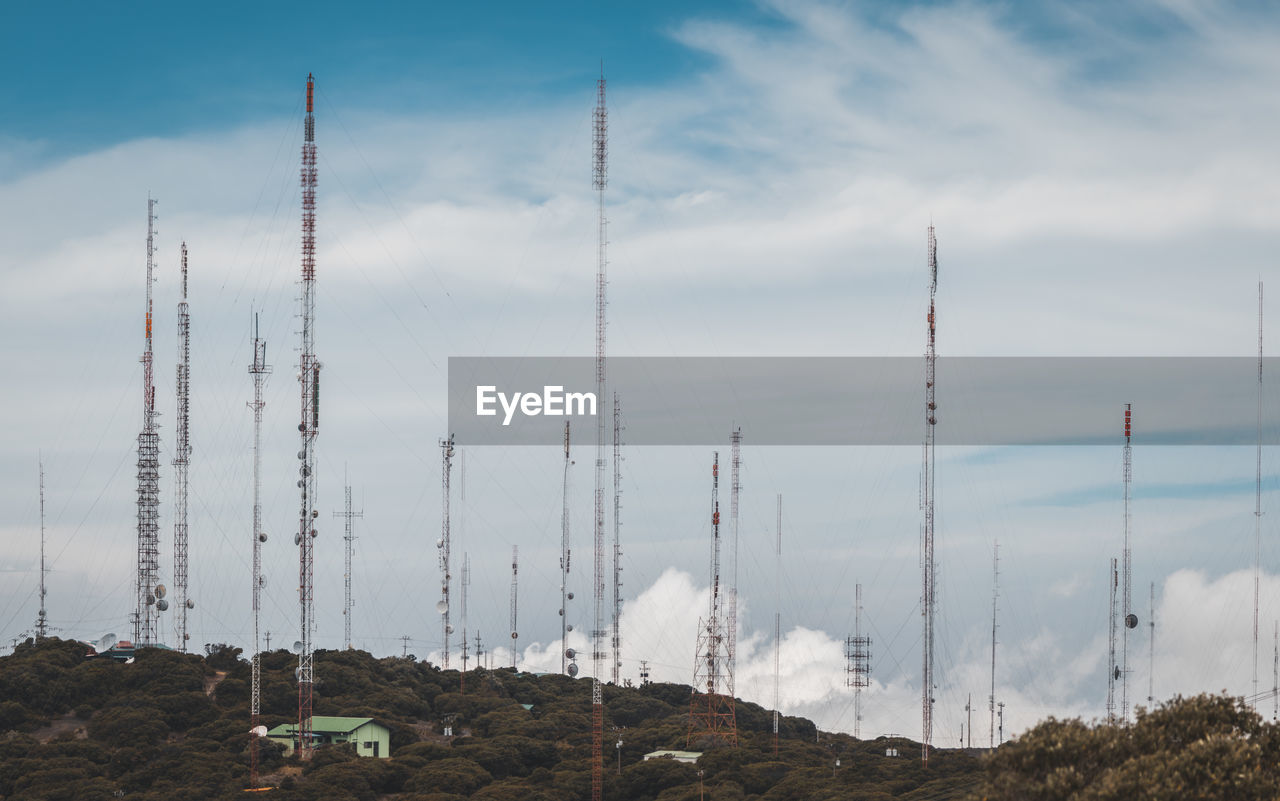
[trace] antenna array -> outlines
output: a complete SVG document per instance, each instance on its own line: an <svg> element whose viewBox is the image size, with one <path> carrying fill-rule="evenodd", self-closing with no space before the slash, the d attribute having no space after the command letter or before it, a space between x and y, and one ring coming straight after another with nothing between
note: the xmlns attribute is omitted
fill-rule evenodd
<svg viewBox="0 0 1280 801"><path fill-rule="evenodd" d="M934 456L936 413L936 325L937 249L934 228L931 224L928 228L928 259L930 274L930 299L927 320L927 342L925 358L925 424L923 456L921 504L923 509L922 546L922 615L923 622L922 651L922 761L927 767L932 737L932 716L934 680L934 621L936 609L936 580L934 554Z"/></svg>
<svg viewBox="0 0 1280 801"><path fill-rule="evenodd" d="M174 625L179 650L186 651L188 639L188 610L195 605L189 596L188 571L188 495L190 444L190 319L187 299L188 277L188 255L186 243L181 243L182 299L178 306L179 362L176 369L177 409L177 438L174 457L175 483L174 563L175 616Z"/></svg>
<svg viewBox="0 0 1280 801"><path fill-rule="evenodd" d="M249 367L254 387L254 400L249 404L254 416L253 440L252 585L253 643L251 662L250 787L257 787L259 745L258 741L261 685L261 664L259 644L260 605L263 582L261 567L261 546L268 538L262 528L261 484L261 432L262 412L264 407L263 388L266 376L273 370L266 362L266 342L258 336L257 317L255 313L254 322L253 361ZM270 632L267 636L268 649L270 644Z"/></svg>
<svg viewBox="0 0 1280 801"><path fill-rule="evenodd" d="M136 603L134 615L134 647L144 647L157 644L159 602L164 588L157 584L159 555L158 509L159 438L156 429L156 418L152 339L153 317L152 288L154 281L154 228L156 199L148 197L145 329L145 349L141 359L143 366L143 426L137 440L137 544Z"/></svg>

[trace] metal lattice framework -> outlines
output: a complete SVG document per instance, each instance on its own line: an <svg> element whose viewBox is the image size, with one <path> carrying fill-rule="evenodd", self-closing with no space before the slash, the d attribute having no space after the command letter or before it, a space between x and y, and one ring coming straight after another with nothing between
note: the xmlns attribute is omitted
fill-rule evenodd
<svg viewBox="0 0 1280 801"><path fill-rule="evenodd" d="M301 403L299 468L300 508L299 528L295 540L299 548L300 643L297 670L298 692L298 752L303 759L309 758L313 748L312 723L314 676L313 654L314 620L314 542L317 516L315 443L318 433L319 390L320 363L315 356L315 245L317 172L314 115L314 78L310 74L307 81L305 130L301 164L302 223L301 346L299 365L300 399Z"/></svg>
<svg viewBox="0 0 1280 801"><path fill-rule="evenodd" d="M696 740L705 737L708 746L722 743L737 746L735 698L728 690L723 607L720 583L720 515L718 503L718 452L713 459L711 504L712 508L712 538L710 583L711 589L708 616L699 620L690 710L686 747L691 747Z"/></svg>
<svg viewBox="0 0 1280 801"><path fill-rule="evenodd" d="M862 584L855 585L855 630L853 635L846 638L845 646L846 668L846 685L854 689L855 711L854 738L860 738L861 707L861 691L870 686L871 658L870 647L872 642L870 637L862 634L861 627L862 605Z"/></svg>
<svg viewBox="0 0 1280 801"><path fill-rule="evenodd" d="M189 531L188 526L188 494L190 446L190 321L188 301L188 250L184 241L181 246L182 299L178 306L179 361L176 367L176 385L177 407L175 456L173 462L175 471L174 572L174 626L178 649L183 651L187 649L188 633L188 610L195 605L189 595L188 570Z"/></svg>
<svg viewBox="0 0 1280 801"><path fill-rule="evenodd" d="M517 667L518 653L518 618L517 614L518 606L518 546L512 545L512 573L510 593L510 635L512 642L511 666L513 670Z"/></svg>
<svg viewBox="0 0 1280 801"><path fill-rule="evenodd" d="M990 719L989 748L994 748L996 703L995 696L995 682L997 635L997 621L999 577L999 544L997 540L994 545L993 568L992 630L989 707ZM973 735L970 730L970 741Z"/></svg>
<svg viewBox="0 0 1280 801"><path fill-rule="evenodd" d="M352 486L344 480L345 507L343 512L334 512L332 516L343 518L345 523L344 543L345 547L344 574L344 605L343 609L344 625L344 648L348 650L352 649L352 609L354 605L352 595L352 562L355 536L353 520L363 518L363 511L353 511Z"/></svg>
<svg viewBox="0 0 1280 801"><path fill-rule="evenodd" d="M937 248L934 228L931 224L928 228L928 262L930 273L930 299L927 320L927 342L925 358L925 423L923 455L921 505L923 510L922 545L922 616L923 622L922 645L922 761L927 766L932 739L933 692L936 684L934 674L934 630L936 607L936 579L934 553L934 487L936 407L936 324Z"/></svg>
<svg viewBox="0 0 1280 801"><path fill-rule="evenodd" d="M137 648L155 645L158 641L157 579L159 566L158 491L159 461L159 438L157 434L152 340L153 318L152 288L154 281L155 198L148 198L148 213L146 277L145 349L141 359L143 366L143 426L137 440L137 514L136 605L134 615L134 643Z"/></svg>
<svg viewBox="0 0 1280 801"><path fill-rule="evenodd" d="M36 642L46 638L48 631L46 600L47 593L45 581L47 573L45 553L46 547L44 487L44 474L42 460L39 465L39 496L40 518L40 562L39 585L39 606L37 618L34 629Z"/></svg>
<svg viewBox="0 0 1280 801"><path fill-rule="evenodd" d="M613 574L612 623L612 680L615 685L620 684L621 658L621 633L620 628L622 611L621 580L622 567L621 563L622 553L620 537L621 485L621 433L622 429L619 397L616 391L613 396L613 519Z"/></svg>
<svg viewBox="0 0 1280 801"><path fill-rule="evenodd" d="M257 787L259 746L257 729L259 725L261 685L261 662L259 642L261 595L263 580L261 565L261 546L267 540L262 528L261 482L261 432L262 412L265 406L263 396L264 382L273 369L266 363L266 342L258 336L256 314L254 324L253 361L247 370L253 378L254 398L249 406L253 412L254 423L253 436L252 584L253 646L251 661L251 707L250 738L251 786Z"/></svg>
<svg viewBox="0 0 1280 801"><path fill-rule="evenodd" d="M441 536L437 544L438 549L441 586L441 598L437 606L442 622L442 667L447 670L450 665L450 637L452 633L450 602L451 580L451 518L450 513L452 459L455 453L454 438L451 434L448 438L440 441L442 460L441 484L442 492L442 511Z"/></svg>
<svg viewBox="0 0 1280 801"><path fill-rule="evenodd" d="M1262 468L1262 421L1263 399L1263 282L1259 281L1258 288L1258 354L1257 443L1255 499L1255 553L1254 576L1253 639L1253 705L1256 711L1256 700L1259 696L1258 682L1259 618L1261 558L1261 490Z"/></svg>
<svg viewBox="0 0 1280 801"><path fill-rule="evenodd" d="M731 490L730 507L731 529L730 552L730 580L726 629L726 655L727 689L730 696L736 697L736 646L738 622L738 564L739 542L739 515L741 448L742 434L740 428L735 428L731 433Z"/></svg>
<svg viewBox="0 0 1280 801"><path fill-rule="evenodd" d="M1129 646L1129 631L1137 626L1137 619L1132 610L1132 557L1130 543L1130 507L1132 472L1131 427L1132 416L1131 405L1126 403L1124 423L1125 444L1123 452L1124 515L1123 528L1122 575L1122 606L1123 614L1121 632L1121 708L1120 719L1127 722L1129 710L1128 695L1128 682L1131 669L1128 664Z"/></svg>
<svg viewBox="0 0 1280 801"><path fill-rule="evenodd" d="M778 755L780 720L780 659L781 637L780 614L781 597L782 517L782 494L778 493L777 498L776 549L775 554L775 613L773 687L773 704L772 727L774 756Z"/></svg>
<svg viewBox="0 0 1280 801"><path fill-rule="evenodd" d="M592 801L601 801L603 781L603 701L602 678L605 655L604 594L604 575L605 553L604 542L605 508L606 438L605 416L599 408L596 417L596 448L593 526L594 540L593 598L594 602L593 624L591 633L593 666L592 687ZM603 73L597 83L597 104L593 114L594 143L593 154L593 185L598 197L598 240L596 290L596 396L598 405L606 399L606 338L607 224L604 208L604 193L607 186L607 124L606 85Z"/></svg>
<svg viewBox="0 0 1280 801"><path fill-rule="evenodd" d="M1108 643L1108 687L1106 705L1106 716L1109 724L1113 725L1117 722L1116 707L1116 683L1119 678L1119 669L1117 665L1116 652L1117 616L1117 598L1119 583L1119 572L1117 560L1113 557L1110 561L1108 583L1109 588Z"/></svg>
<svg viewBox="0 0 1280 801"><path fill-rule="evenodd" d="M570 457L570 422L566 419L564 429L563 447L564 451L563 482L562 489L561 552L559 565L561 597L560 614L562 633L560 653L561 657L561 674L569 674L568 637L569 630L568 617L568 601L572 595L568 589L571 562L570 535L569 478L569 469L572 463Z"/></svg>

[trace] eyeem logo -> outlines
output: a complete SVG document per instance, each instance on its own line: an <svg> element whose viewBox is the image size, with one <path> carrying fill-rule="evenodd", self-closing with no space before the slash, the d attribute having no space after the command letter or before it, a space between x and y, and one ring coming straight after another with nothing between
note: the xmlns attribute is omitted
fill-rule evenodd
<svg viewBox="0 0 1280 801"><path fill-rule="evenodd" d="M597 415L597 399L595 393L565 392L562 385L544 386L541 393L529 392L499 393L495 385L476 386L476 416L497 416L496 404L501 406L504 416L502 426L509 426L516 411L526 416Z"/></svg>

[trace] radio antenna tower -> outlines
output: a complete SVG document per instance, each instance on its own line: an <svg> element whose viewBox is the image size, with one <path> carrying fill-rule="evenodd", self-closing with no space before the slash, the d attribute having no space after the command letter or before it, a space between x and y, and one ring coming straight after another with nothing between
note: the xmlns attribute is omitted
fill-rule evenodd
<svg viewBox="0 0 1280 801"><path fill-rule="evenodd" d="M1149 624L1149 671L1148 676L1149 682L1148 695L1147 700L1149 709L1154 705L1154 679L1155 649L1154 582L1150 582Z"/></svg>
<svg viewBox="0 0 1280 801"><path fill-rule="evenodd" d="M569 516L569 468L572 463L570 459L570 422L566 419L564 427L564 457L562 507L562 542L560 562L561 586L561 600L560 613L562 628L561 657L561 672L566 675L569 669L568 642L567 636L569 631L567 602L573 597L568 591L568 583L570 571L571 555L569 536L570 529Z"/></svg>
<svg viewBox="0 0 1280 801"><path fill-rule="evenodd" d="M1257 409L1257 444L1255 498L1255 554L1254 577L1253 629L1253 699L1258 698L1258 656L1261 544L1261 499L1262 443L1263 375L1263 283L1259 280L1258 289L1258 386ZM1256 710L1256 699L1253 706Z"/></svg>
<svg viewBox="0 0 1280 801"><path fill-rule="evenodd" d="M518 593L518 546L513 545L512 554L512 572L510 602L510 633L512 644L511 666L514 671L517 667L518 649L517 605Z"/></svg>
<svg viewBox="0 0 1280 801"><path fill-rule="evenodd" d="M176 367L177 411L177 440L174 459L175 477L174 572L173 578L176 609L175 630L179 650L186 651L188 639L188 610L195 605L189 597L188 574L188 503L189 460L191 449L189 436L190 384L190 320L187 300L188 278L188 260L187 247L184 241L181 246L182 298L178 306L178 329L180 361Z"/></svg>
<svg viewBox="0 0 1280 801"><path fill-rule="evenodd" d="M355 537L353 530L353 519L363 518L363 511L357 512L353 511L352 488L347 479L345 468L344 471L345 511L332 513L335 518L340 517L345 518L344 605L343 611L344 623L344 649L352 650L352 609L353 605L352 594L352 567L353 545Z"/></svg>
<svg viewBox="0 0 1280 801"><path fill-rule="evenodd" d="M731 433L731 517L730 578L728 618L726 628L727 641L726 648L727 688L730 696L736 697L736 643L738 619L738 566L739 530L740 467L741 428L737 427Z"/></svg>
<svg viewBox="0 0 1280 801"><path fill-rule="evenodd" d="M921 504L923 509L922 546L922 614L923 622L922 653L922 761L927 767L932 737L932 716L934 680L934 619L936 608L936 581L934 555L934 456L936 413L936 328L937 248L934 228L931 224L928 228L928 260L930 272L930 300L927 321L927 342L925 358L925 424L923 456Z"/></svg>
<svg viewBox="0 0 1280 801"><path fill-rule="evenodd" d="M594 613L592 636L593 673L592 678L592 801L600 801L602 795L603 773L602 757L603 745L603 697L602 682L604 651L604 554L606 443L605 415L597 413L594 507L594 566L593 579ZM607 183L607 127L606 82L602 71L597 83L597 105L594 112L593 185L598 197L598 252L596 286L596 396L601 404L606 397L606 344L607 224L605 215L604 196Z"/></svg>
<svg viewBox="0 0 1280 801"><path fill-rule="evenodd" d="M47 573L45 554L45 534L44 475L42 459L39 464L40 541L39 608L35 628L35 638L37 642L43 640L47 635L48 630L46 605L45 601L47 596L45 580Z"/></svg>
<svg viewBox="0 0 1280 801"><path fill-rule="evenodd" d="M157 645L159 595L157 583L159 556L158 507L159 442L156 420L152 335L153 319L152 286L154 282L154 208L157 201L148 197L145 332L145 349L141 359L143 366L143 426L137 440L137 546L136 607L134 615L134 641L136 648Z"/></svg>
<svg viewBox="0 0 1280 801"><path fill-rule="evenodd" d="M1273 642L1273 686L1272 690L1273 704L1273 724L1280 718L1280 621L1276 621Z"/></svg>
<svg viewBox="0 0 1280 801"><path fill-rule="evenodd" d="M314 326L315 302L315 221L317 172L314 115L314 79L310 73L307 80L305 129L301 173L302 215L301 348L299 359L299 376L301 407L299 459L301 463L298 485L301 491L299 529L295 539L299 548L300 586L300 640L298 670L298 754L308 760L313 748L312 738L314 605L313 587L314 575L313 541L316 536L317 501L315 440L318 434L319 377L321 366L315 355Z"/></svg>
<svg viewBox="0 0 1280 801"><path fill-rule="evenodd" d="M992 633L991 648L991 663L989 709L991 715L989 741L989 749L994 749L995 735L995 721L996 705L994 693L995 687L996 654L997 640L997 626L999 563L999 547L997 539L994 548L993 571Z"/></svg>
<svg viewBox="0 0 1280 801"><path fill-rule="evenodd" d="M1113 557L1110 562L1108 581L1109 589L1109 607L1108 626L1109 634L1108 657L1108 685L1106 705L1106 715L1109 724L1113 725L1117 722L1115 698L1115 683L1121 673L1116 661L1117 596L1119 582L1117 560Z"/></svg>
<svg viewBox="0 0 1280 801"><path fill-rule="evenodd" d="M619 397L616 391L613 396L613 521L613 579L612 650L613 661L612 680L615 685L620 685L621 653L620 648L621 644L620 625L622 611L621 582L621 559L622 553L620 541L621 479L621 434L622 430Z"/></svg>
<svg viewBox="0 0 1280 801"><path fill-rule="evenodd" d="M720 583L720 516L718 504L718 452L713 460L712 505L712 536L710 605L708 617L699 621L693 685L687 741L687 747L692 745L696 735L707 735L710 746L720 741L737 746L736 714L734 697L727 693L727 677Z"/></svg>
<svg viewBox="0 0 1280 801"><path fill-rule="evenodd" d="M262 528L261 481L261 433L262 411L265 406L263 391L265 379L273 370L266 362L266 342L258 336L258 323L256 313L254 319L254 330L253 361L248 370L252 377L254 388L254 400L249 405L254 415L253 446L252 612L253 616L253 645L251 665L250 785L256 788L258 772L260 695L261 686L259 636L261 591L263 584L261 569L261 547L267 537Z"/></svg>
<svg viewBox="0 0 1280 801"><path fill-rule="evenodd" d="M778 747L780 715L780 683L779 679L780 665L780 644L781 640L780 627L781 581L782 537L782 493L777 493L777 518L776 531L777 535L775 557L775 614L773 692L773 741L775 758L778 753Z"/></svg>
<svg viewBox="0 0 1280 801"><path fill-rule="evenodd" d="M450 620L451 550L450 509L452 459L454 454L454 438L452 433L447 440L439 440L442 456L442 522L441 537L437 543L439 554L441 582L441 599L437 605L437 610L442 617L442 640L443 644L442 667L447 670L449 666L450 636L453 631Z"/></svg>
<svg viewBox="0 0 1280 801"><path fill-rule="evenodd" d="M1135 628L1138 622L1136 615L1132 611L1132 558L1130 544L1130 504L1132 471L1131 448L1131 422L1132 418L1131 405L1127 403L1125 411L1125 443L1123 452L1124 506L1124 537L1122 557L1122 595L1123 611L1121 685L1121 719L1127 722L1129 709L1127 692L1130 669L1128 665L1128 648L1129 630Z"/></svg>
<svg viewBox="0 0 1280 801"><path fill-rule="evenodd" d="M461 603L460 608L462 627L461 646L462 672L460 676L460 691L465 693L465 674L468 669L468 661L469 655L467 637L467 606L470 582L470 575L469 554L464 551L461 579Z"/></svg>
<svg viewBox="0 0 1280 801"><path fill-rule="evenodd" d="M871 637L861 634L862 598L862 587L860 583L855 585L855 631L852 637L847 638L845 647L846 661L846 685L854 688L855 714L855 739L860 739L861 705L861 690L870 686L870 653Z"/></svg>

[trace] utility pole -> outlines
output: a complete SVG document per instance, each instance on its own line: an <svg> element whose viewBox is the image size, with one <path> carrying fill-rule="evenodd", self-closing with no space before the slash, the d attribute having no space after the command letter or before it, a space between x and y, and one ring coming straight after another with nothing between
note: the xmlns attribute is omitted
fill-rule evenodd
<svg viewBox="0 0 1280 801"><path fill-rule="evenodd" d="M195 605L189 596L188 569L188 548L189 544L188 507L189 459L192 451L190 441L190 320L188 302L188 253L185 241L181 245L182 299L178 306L179 362L176 369L177 409L177 438L174 461L175 474L174 575L175 602L176 606L174 623L178 649L186 652L188 637L188 610Z"/></svg>
<svg viewBox="0 0 1280 801"><path fill-rule="evenodd" d="M402 658L408 658L407 649L410 638L409 635L402 635L400 639L402 640Z"/></svg>
<svg viewBox="0 0 1280 801"><path fill-rule="evenodd" d="M158 603L161 593L157 584L159 560L158 504L159 442L156 419L152 334L153 322L152 287L154 283L154 243L155 199L148 197L148 213L146 277L145 348L141 360L143 367L143 426L137 440L137 548L136 603L134 615L134 645L139 648L158 644Z"/></svg>
<svg viewBox="0 0 1280 801"><path fill-rule="evenodd" d="M353 605L352 594L352 567L353 545L355 537L353 529L353 520L358 518L363 519L363 511L357 512L353 511L352 489L344 470L345 511L332 513L334 518L341 517L345 519L345 527L344 542L345 546L344 595L344 647L348 650L352 650L352 609Z"/></svg>
<svg viewBox="0 0 1280 801"><path fill-rule="evenodd" d="M594 508L594 566L593 577L594 617L591 635L593 664L592 691L592 801L601 801L603 781L603 720L604 714L602 680L604 652L603 639L605 635L603 622L604 556L606 437L604 414L597 414ZM606 86L603 70L597 84L597 105L594 113L593 184L598 200L598 249L596 288L596 396L602 404L606 396L606 346L607 228L603 195L607 184L607 125Z"/></svg>
<svg viewBox="0 0 1280 801"><path fill-rule="evenodd" d="M266 342L258 336L258 321L255 313L253 332L253 360L248 369L254 388L254 399L249 405L254 417L253 440L252 580L251 590L253 623L253 647L251 661L251 713L250 740L251 764L250 787L257 787L259 747L258 743L261 687L261 660L259 648L260 602L263 583L261 567L261 547L268 537L262 529L261 479L261 434L262 412L265 405L263 390L266 377L273 370L266 362ZM266 632L266 649L270 650L270 632Z"/></svg>
<svg viewBox="0 0 1280 801"><path fill-rule="evenodd" d="M313 750L312 715L314 682L313 641L315 627L314 610L314 540L317 535L316 520L318 516L315 442L318 434L319 382L321 366L315 355L315 334L316 274L315 251L316 187L317 172L314 115L314 77L309 74L307 82L305 123L301 173L302 214L301 347L299 359L299 376L301 403L300 438L300 475L298 483L301 492L299 529L294 539L299 548L300 645L298 667L298 754L304 760L309 759Z"/></svg>
<svg viewBox="0 0 1280 801"><path fill-rule="evenodd" d="M934 461L936 414L936 326L937 248L934 228L931 224L928 228L928 259L930 274L930 300L927 321L927 339L925 363L925 425L923 455L921 504L923 508L922 552L922 611L923 625L922 648L922 762L927 766L931 747L934 676L934 621L936 609L936 578L934 556Z"/></svg>

